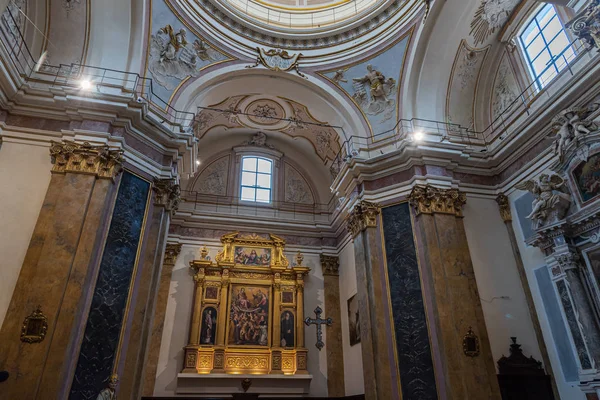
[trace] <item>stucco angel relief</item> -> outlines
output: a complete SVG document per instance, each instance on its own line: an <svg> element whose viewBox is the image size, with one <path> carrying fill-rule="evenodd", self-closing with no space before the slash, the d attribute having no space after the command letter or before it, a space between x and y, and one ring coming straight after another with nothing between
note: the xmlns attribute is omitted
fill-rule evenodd
<svg viewBox="0 0 600 400"><path fill-rule="evenodd" d="M585 116L591 112L596 110L600 107L600 103L595 103L588 109L570 108L563 111L553 119L552 124L554 131L556 132L554 145L556 154L562 159L566 148L571 142L577 143L581 137L590 133L598 128L597 123L585 119Z"/></svg>
<svg viewBox="0 0 600 400"><path fill-rule="evenodd" d="M161 28L151 37L149 69L155 79L156 83L168 90L174 90L178 83L190 75L194 77L198 75L201 62L206 61L214 61L219 59L220 54L211 48L203 41L199 39L195 39L193 43L188 43L187 34L186 29L175 30L171 25L167 25Z"/></svg>
<svg viewBox="0 0 600 400"><path fill-rule="evenodd" d="M529 180L514 186L516 189L527 190L531 192L535 197L532 203L532 212L526 217L532 220L534 229L536 229L547 223L551 223L556 222L564 218L571 202L571 196L563 191L565 182L564 179L557 175L541 174L538 180Z"/></svg>
<svg viewBox="0 0 600 400"><path fill-rule="evenodd" d="M384 114L381 122L386 121L392 118L395 110L395 106L396 102L395 97L396 81L392 78L387 78L380 72L374 68L370 63L367 67L367 73L364 77L353 78L353 85L354 91L353 98L368 115L375 115Z"/></svg>

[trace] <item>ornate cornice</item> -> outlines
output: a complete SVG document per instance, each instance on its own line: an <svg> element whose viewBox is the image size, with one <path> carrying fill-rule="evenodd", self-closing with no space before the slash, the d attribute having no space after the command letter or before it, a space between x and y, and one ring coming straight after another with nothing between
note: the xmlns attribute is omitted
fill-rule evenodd
<svg viewBox="0 0 600 400"><path fill-rule="evenodd" d="M497 196L496 201L498 203L500 214L504 222L511 222L512 220L511 210L509 200L507 196L501 193Z"/></svg>
<svg viewBox="0 0 600 400"><path fill-rule="evenodd" d="M352 237L356 237L362 231L369 227L377 227L377 215L379 215L381 208L379 204L373 203L366 201L361 201L359 204L355 205L347 218L347 224L348 230L352 235Z"/></svg>
<svg viewBox="0 0 600 400"><path fill-rule="evenodd" d="M106 145L93 145L88 142L79 143L71 141L65 140L61 142L52 141L50 149L51 161L53 165L52 173L78 173L94 175L99 178L114 179L122 170L123 156L123 150L119 149L112 149Z"/></svg>
<svg viewBox="0 0 600 400"><path fill-rule="evenodd" d="M462 207L466 202L466 194L456 189L442 189L434 187L430 185L422 186L419 185L414 187L408 198L411 205L415 208L417 215L422 214L432 214L436 213L445 214L449 214L457 216L462 216Z"/></svg>
<svg viewBox="0 0 600 400"><path fill-rule="evenodd" d="M153 190L155 194L155 198L154 205L165 207L166 210L173 213L177 210L181 199L180 194L180 186L176 184L174 179L155 179L154 181Z"/></svg>
<svg viewBox="0 0 600 400"><path fill-rule="evenodd" d="M339 258L335 256L320 255L320 260L322 268L323 275L327 275L338 276L339 274Z"/></svg>
<svg viewBox="0 0 600 400"><path fill-rule="evenodd" d="M182 246L182 244L178 243L167 243L165 251L164 260L163 264L173 265L175 264L177 257L180 253Z"/></svg>

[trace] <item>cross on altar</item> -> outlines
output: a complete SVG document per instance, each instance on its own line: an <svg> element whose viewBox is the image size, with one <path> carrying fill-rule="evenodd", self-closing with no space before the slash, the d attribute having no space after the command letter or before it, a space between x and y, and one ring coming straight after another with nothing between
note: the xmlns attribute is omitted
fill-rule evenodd
<svg viewBox="0 0 600 400"><path fill-rule="evenodd" d="M317 339L316 346L320 352L324 346L322 339L322 325L325 324L329 326L332 325L333 321L332 318L323 319L320 317L323 311L318 305L314 311L316 318L312 318L308 317L304 321L307 326L316 325L317 329Z"/></svg>

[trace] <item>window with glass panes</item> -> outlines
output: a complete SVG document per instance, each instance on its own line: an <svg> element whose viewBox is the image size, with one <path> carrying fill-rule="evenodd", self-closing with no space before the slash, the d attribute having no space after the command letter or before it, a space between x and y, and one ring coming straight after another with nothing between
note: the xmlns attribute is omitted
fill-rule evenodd
<svg viewBox="0 0 600 400"><path fill-rule="evenodd" d="M264 203L271 203L272 174L272 161L268 159L259 157L242 157L242 164L241 189L241 200Z"/></svg>
<svg viewBox="0 0 600 400"><path fill-rule="evenodd" d="M531 73L536 82L538 89L545 87L574 57L575 53L571 45L560 20L553 5L545 4L530 21L526 26L519 37L520 42Z"/></svg>

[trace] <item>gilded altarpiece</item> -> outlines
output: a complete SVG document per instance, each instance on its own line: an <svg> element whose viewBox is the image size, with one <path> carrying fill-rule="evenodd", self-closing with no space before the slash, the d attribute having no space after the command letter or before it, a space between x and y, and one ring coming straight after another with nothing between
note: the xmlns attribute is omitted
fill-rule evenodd
<svg viewBox="0 0 600 400"><path fill-rule="evenodd" d="M285 241L277 236L241 235L237 232L222 236L221 240L223 247L214 260L210 260L207 250L202 250L200 259L192 261L190 265L194 272L195 287L189 338L185 351L183 373L214 374L283 374L287 375L307 374L307 350L304 346L303 304L304 278L310 269L301 265L302 257L298 257L297 263L292 268L284 253Z"/></svg>

